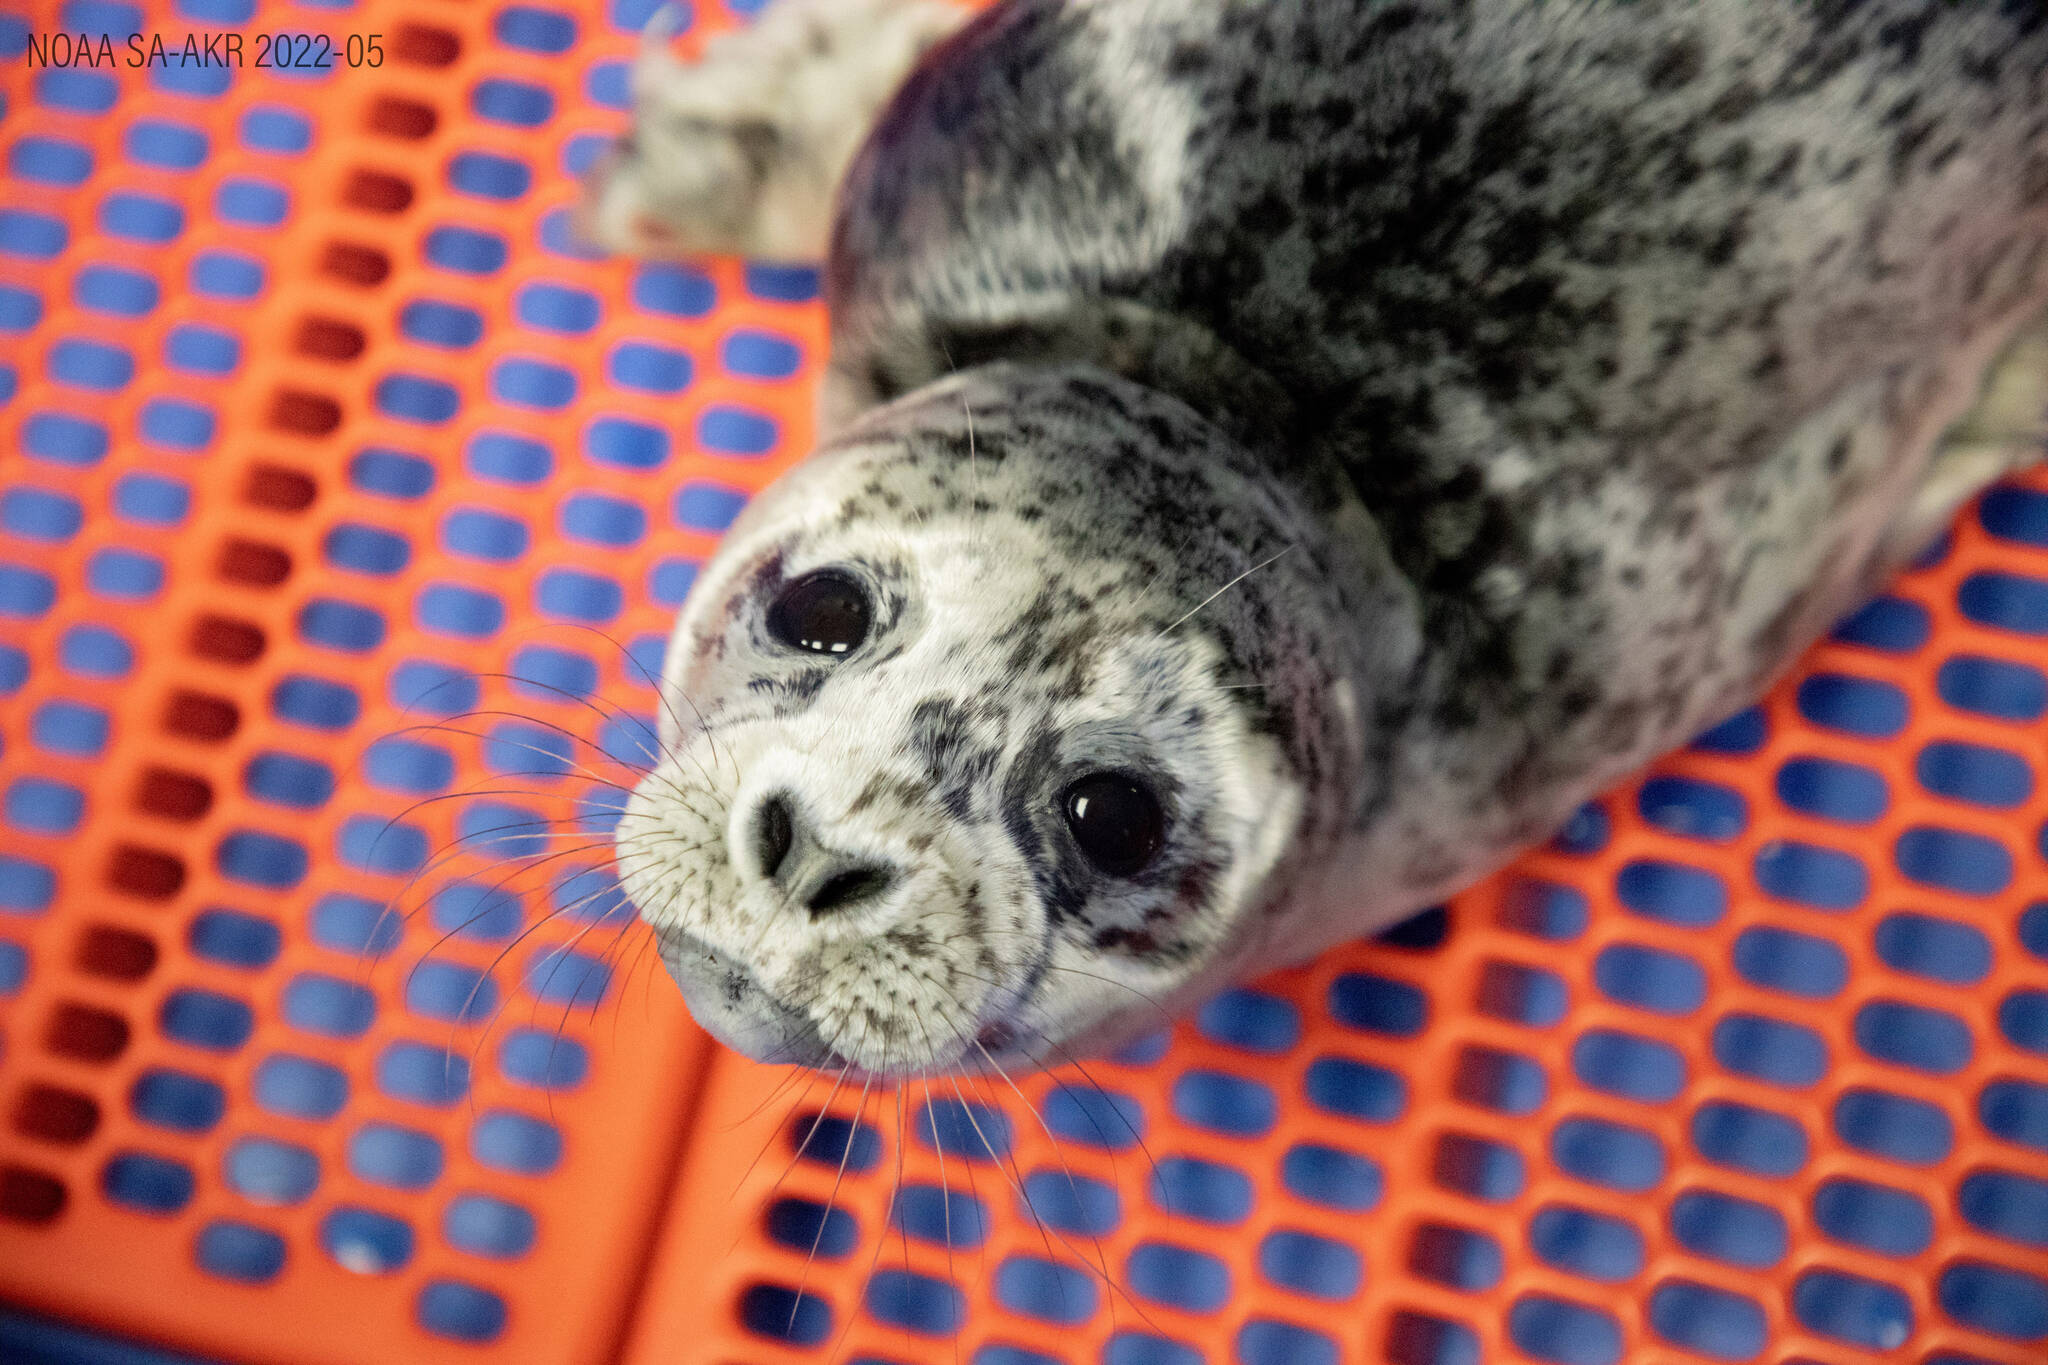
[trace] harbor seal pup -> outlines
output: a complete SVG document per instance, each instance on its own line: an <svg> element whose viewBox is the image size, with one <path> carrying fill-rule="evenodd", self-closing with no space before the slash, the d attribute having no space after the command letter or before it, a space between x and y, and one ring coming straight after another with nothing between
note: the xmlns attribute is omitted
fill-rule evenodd
<svg viewBox="0 0 2048 1365"><path fill-rule="evenodd" d="M1925 544L1988 481L2043 454L2048 403L2048 9L2027 0L1487 0L1004 0L944 39L928 5L787 0L691 68L657 50L641 62L634 129L592 179L592 230L624 249L829 247L830 356L821 447L745 509L683 606L662 670L664 752L617 824L619 872L699 1021L756 1058L896 1076L1052 1060L1111 1047L1232 980L1376 930L1461 887L1558 826L1586 797L1752 700L1798 652ZM841 178L808 131L873 125Z"/></svg>

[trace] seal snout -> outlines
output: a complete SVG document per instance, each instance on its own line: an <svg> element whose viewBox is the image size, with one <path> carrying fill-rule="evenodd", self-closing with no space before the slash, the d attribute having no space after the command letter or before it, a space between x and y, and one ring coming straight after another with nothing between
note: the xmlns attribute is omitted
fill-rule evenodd
<svg viewBox="0 0 2048 1365"><path fill-rule="evenodd" d="M734 849L735 866L752 866L760 877L778 888L782 899L794 907L802 907L814 919L857 907L884 895L899 879L898 869L885 861L844 851L831 845L788 792L775 791L762 798L749 819L739 823L746 831L751 850Z"/></svg>

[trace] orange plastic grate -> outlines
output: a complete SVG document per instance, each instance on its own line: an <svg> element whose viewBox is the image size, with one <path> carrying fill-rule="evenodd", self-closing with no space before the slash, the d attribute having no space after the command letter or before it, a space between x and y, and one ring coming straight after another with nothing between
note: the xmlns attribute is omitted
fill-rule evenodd
<svg viewBox="0 0 2048 1365"><path fill-rule="evenodd" d="M338 9L186 0L145 17L124 5L76 3L0 19L0 452L0 1197L0 1296L238 1360L462 1360L591 1361L614 1358L706 1047L653 969L606 872L604 797L586 803L577 774L644 745L647 667L701 555L743 498L808 442L808 364L820 338L812 272L722 265L699 270L589 260L565 233L575 171L620 126L624 65L645 8L603 19L522 6L368 4ZM130 69L125 32L159 35L175 51L185 32L258 34L331 33L336 70ZM113 68L32 69L26 43L55 31L112 31ZM379 34L383 66L348 68L346 39ZM473 854L415 875L464 835ZM395 896L413 919L379 920Z"/></svg>
<svg viewBox="0 0 2048 1365"><path fill-rule="evenodd" d="M644 266L585 259L565 234L574 174L623 121L624 73L648 0L581 14L543 5L178 3L157 13L79 2L0 21L0 1033L0 1296L100 1326L248 1361L902 1362L1309 1365L1771 1361L2031 1365L2048 1353L2048 758L2048 476L1992 493L1932 560L1847 624L1766 702L1582 815L1554 845L1393 936L1228 995L1166 1037L1079 1072L856 1097L708 1050L651 968L602 869L604 810L573 766L623 776L654 701L644 682L675 604L741 497L802 454L823 330L812 272L754 265ZM380 33L386 65L324 73L28 69L25 41L54 29L184 31ZM425 867L465 836L473 856Z"/></svg>

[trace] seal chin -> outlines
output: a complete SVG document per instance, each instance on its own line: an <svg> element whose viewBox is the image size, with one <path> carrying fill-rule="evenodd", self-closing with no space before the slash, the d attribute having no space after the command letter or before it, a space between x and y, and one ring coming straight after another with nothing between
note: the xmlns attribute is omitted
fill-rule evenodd
<svg viewBox="0 0 2048 1365"><path fill-rule="evenodd" d="M679 929L661 928L655 930L663 964L677 985L694 1020L722 1044L758 1062L836 1069L842 1062L825 1043L816 1026L807 1017L783 1004L773 993L762 988L749 967L705 941Z"/></svg>
<svg viewBox="0 0 2048 1365"><path fill-rule="evenodd" d="M899 1056L895 1048L834 1049L817 1020L765 988L745 964L694 935L671 927L655 931L664 966L677 984L695 1021L722 1044L757 1062L842 1072L853 1080L906 1078L1034 1063L1027 1037L1003 1019L950 1024L963 1031L952 1046L923 1050L931 1055Z"/></svg>

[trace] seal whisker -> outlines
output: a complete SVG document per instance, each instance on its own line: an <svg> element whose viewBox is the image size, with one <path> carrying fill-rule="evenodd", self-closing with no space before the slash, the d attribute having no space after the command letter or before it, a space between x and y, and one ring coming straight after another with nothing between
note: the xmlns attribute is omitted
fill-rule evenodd
<svg viewBox="0 0 2048 1365"><path fill-rule="evenodd" d="M811 1069L801 1066L785 1066L784 1074L760 1101L744 1115L730 1122L720 1131L729 1132L737 1131L753 1121L763 1112L781 1098L796 1082L799 1077L816 1074ZM787 1044L777 1051L788 1052ZM763 1065L774 1065L772 1061Z"/></svg>
<svg viewBox="0 0 2048 1365"><path fill-rule="evenodd" d="M384 835L414 812L448 800L493 796L525 795L547 798L555 794L519 788L479 789L474 785L459 792L445 793L417 800L389 819L372 842L369 850L373 855ZM455 848L475 836L466 835L454 841L412 874L393 901L387 901L387 906L410 895L421 879ZM593 774L588 774L591 780L598 785L629 795L630 789ZM530 824L552 824L571 819L582 819L586 816L546 818ZM514 777L544 775L518 770L497 774ZM413 727L395 732L394 737L416 730L442 728L437 726Z"/></svg>
<svg viewBox="0 0 2048 1365"><path fill-rule="evenodd" d="M458 1008L450 1015L449 1050L452 1054L455 1032L466 1023L472 1006L485 985L493 980L497 970L514 948L556 919L572 915L578 908L607 893L610 888L601 888L542 915L503 946L472 985ZM505 1011L502 1006L486 1019L469 1052L469 1061L474 1068L493 1028ZM572 944L596 926L594 922L575 935ZM537 995L528 1019L530 1023L537 1014L538 1000ZM554 965L559 966L559 954Z"/></svg>
<svg viewBox="0 0 2048 1365"><path fill-rule="evenodd" d="M904 1268L907 1274L910 1270L907 1220L901 1215L900 1202L904 1187L905 1161L905 1147L909 1134L906 1122L906 1084L900 1080L891 1085L896 1098L895 1169L894 1186L892 1190L889 1217L896 1227L903 1256ZM886 1226L877 1240L877 1263L881 1246L887 1241ZM872 1261L868 1272L871 1280L874 1266Z"/></svg>
<svg viewBox="0 0 2048 1365"><path fill-rule="evenodd" d="M792 1135L799 1124L798 1113L807 1101L813 1084L825 1075L821 1070L804 1068L804 1089L792 1099L781 1120L772 1127L747 1167L735 1181L728 1195L728 1204L737 1199L763 1158L786 1131ZM768 1189L763 1202L771 1200L807 1149L820 1124L829 1116L832 1099L845 1075L843 1068L834 1080L834 1086L814 1116L811 1127L801 1140L794 1143L794 1150L789 1162ZM742 1221L737 1224L734 1235L725 1255L730 1257L743 1239L749 1235L749 1224Z"/></svg>
<svg viewBox="0 0 2048 1365"><path fill-rule="evenodd" d="M871 1284L880 1255L888 1240L888 1229L893 1222L901 1238L906 1273L910 1269L907 1228L899 1214L904 1178L904 1090L902 1084L886 1082L877 1089L878 1097L885 1091L895 1096L896 1128L892 1145L895 1153L895 1173L880 1228L873 1236L873 1249L860 1283ZM860 1315L848 1312L839 1331L825 1353L826 1360L834 1358Z"/></svg>
<svg viewBox="0 0 2048 1365"><path fill-rule="evenodd" d="M843 1061L834 1070L833 1083L802 1141L795 1145L795 1151L770 1188L771 1193L778 1190L807 1150L831 1108L851 1069L851 1064ZM755 1166L751 1163L741 1178L742 1185ZM765 1153L765 1149L755 1158L756 1164ZM850 1144L853 1139L851 1134L848 1140Z"/></svg>
<svg viewBox="0 0 2048 1365"><path fill-rule="evenodd" d="M850 1152L861 1126L861 1112L857 1109L851 1119L831 1112L833 1099L850 1071L850 1065L841 1065L835 1076L833 1090L818 1115L820 1121L828 1115L848 1125L848 1137L842 1152L842 1163ZM801 1159L806 1148L799 1145L796 1155L782 1170L764 1194L763 1203L771 1203L783 1197L783 1185L795 1168L796 1161ZM805 1284L801 1278L793 1295L790 1322L784 1331L792 1328L806 1291ZM823 1206L820 1215L820 1233L834 1210L838 1184L836 1176L832 1196ZM804 1270L807 1275L811 1257L807 1256ZM735 1186L732 1198L737 1196L741 1186ZM739 1237L745 1235L743 1231L735 1236L735 1247Z"/></svg>
<svg viewBox="0 0 2048 1365"><path fill-rule="evenodd" d="M850 1137L845 1146L812 1243L805 1259L792 1305L788 1333L793 1336L796 1314L806 1291L809 1274L815 1262L830 1216L837 1206L837 1199L855 1142ZM865 1119L865 1110L873 1078L864 1079L854 1113L854 1125L856 1132Z"/></svg>
<svg viewBox="0 0 2048 1365"><path fill-rule="evenodd" d="M607 837L603 831L558 830L547 832L524 833L517 836L522 843L575 839L587 841L577 846L559 850L545 858L532 854L514 855L513 870L489 888L480 899L486 906L435 941L421 960L430 958L453 937L489 912L489 897L506 889L520 876L557 858L625 849L630 855L645 841L667 838L665 831L654 830L635 835ZM461 846L473 839L482 839L511 830L534 830L535 822L516 823L479 830L453 841L429 866L444 865L448 860L474 852ZM408 925L423 906L404 911L401 920Z"/></svg>
<svg viewBox="0 0 2048 1365"><path fill-rule="evenodd" d="M511 868L476 897L477 908L462 921L446 929L421 956L420 961L430 960L448 943L496 910L493 901L501 892L520 900L532 894L535 888L518 886L520 880L559 858L572 858L609 852L629 858L662 849L695 850L695 844L679 841L670 832L656 829L620 836L585 829L534 831L530 822L484 829L451 843L434 861L437 868L448 866L457 858L476 856L478 850L462 846L470 841L485 842L512 829L528 830L516 836L521 845L555 846L553 852L544 855L536 849L523 849L506 858ZM439 896L459 886L478 885L465 877L453 875L440 882L418 902L396 916L407 927ZM590 894L603 895L617 889L615 880ZM393 902L388 902L380 919L391 916ZM585 870L596 870L594 860Z"/></svg>
<svg viewBox="0 0 2048 1365"><path fill-rule="evenodd" d="M484 986L493 979L498 968L515 948L556 918L572 914L584 905L610 893L611 887L602 886L547 912L517 934L501 947L475 981L451 1019L450 1040L452 1046L454 1031L466 1021L471 1007ZM514 879L561 857L570 856L604 847L600 844L559 851L523 865L491 888L492 893L502 890ZM448 931L415 966L414 973L431 958L432 953L448 942L456 931ZM472 1060L486 1040L493 1021L488 1021L472 1052ZM408 974L408 989L413 978Z"/></svg>
<svg viewBox="0 0 2048 1365"><path fill-rule="evenodd" d="M1108 1092L1064 1042L1055 1041L1054 1046L1066 1060L1096 1091L1130 1134L1146 1161L1149 1177L1156 1182L1159 1176L1158 1164L1150 1150L1140 1129L1124 1116L1122 1109L1114 1103ZM1091 1117L1091 1122L1101 1134L1100 1125ZM1102 1134L1107 1144L1108 1134ZM1111 1159L1114 1166L1113 1148Z"/></svg>
<svg viewBox="0 0 2048 1365"><path fill-rule="evenodd" d="M954 1263L954 1239L951 1226L952 1193L947 1179L944 1152L938 1129L936 1110L928 1078L921 1078L926 1097L925 1116L940 1163L942 1230L946 1251L949 1280L958 1282ZM972 1162L963 1158L963 1169L969 1184L969 1195L973 1208L982 1208ZM938 1061L938 1052L920 1016L913 1015L925 1036L928 1058L935 1065ZM977 1244L985 1247L985 1227L977 1222ZM962 1112L972 1120L971 1112L962 1100ZM956 1323L954 1334L957 1355L958 1327Z"/></svg>
<svg viewBox="0 0 2048 1365"><path fill-rule="evenodd" d="M630 726L646 739L640 750L654 762L667 755L657 736L637 714L596 693L582 694L541 681L504 671L479 670L468 673L469 677L507 682L515 686L543 691L586 709L602 721ZM496 716L515 719L550 729L577 743L596 749L610 760L643 776L651 771L652 764L639 764L617 754L578 732L542 716L496 708L473 708L441 715L440 720L461 720L479 716ZM406 729L433 729L434 722L423 722Z"/></svg>
<svg viewBox="0 0 2048 1365"><path fill-rule="evenodd" d="M559 624L569 629L582 631L606 642L653 691L657 702L668 715L678 734L689 733L689 727L684 724L671 703L667 688L659 677L651 673L630 649L610 633L588 624L563 622ZM705 733L709 742L708 727L701 713L686 695L677 693L697 716L699 732ZM716 743L711 744L714 762L718 759Z"/></svg>
<svg viewBox="0 0 2048 1365"><path fill-rule="evenodd" d="M406 979L408 992L415 973L437 954L439 950L454 938L492 912L491 895L508 885L510 880L518 875L517 870L479 900L481 907L460 923L447 930L414 964ZM444 1049L444 1085L449 1082L452 1063L454 1034L464 1021L477 993L494 973L497 963L519 940L515 939L479 976L460 1007L451 1018L448 1044ZM519 937L523 938L559 914L568 913L589 900L606 893L610 889L601 887L587 896L551 912ZM547 1073L550 1078L548 1086L548 1099L551 1115L553 1102L552 1069L553 1051L551 1047ZM484 1039L480 1038L470 1052L469 1059L472 1066L480 1053ZM474 1111L474 1090L470 1088L469 1093L472 1115ZM593 851L605 845L586 845L584 851ZM620 847L620 841L614 841L613 848ZM630 924L619 937L630 931ZM488 1034L488 1024L484 1033Z"/></svg>
<svg viewBox="0 0 2048 1365"><path fill-rule="evenodd" d="M625 958L625 968L613 996L614 1004L612 1025L608 1045L610 1050L617 1051L619 1030L626 1008L626 998L635 975L640 973L643 983L642 1001L643 1019L651 1018L651 997L649 984L653 978L652 971L643 973L653 951L655 961L659 962L658 953L659 937L645 919L640 919L635 922L647 930ZM663 904L667 907L679 893L683 884L679 881ZM627 934L622 931L621 940L626 940Z"/></svg>
<svg viewBox="0 0 2048 1365"><path fill-rule="evenodd" d="M1043 964L1043 971L1077 976L1121 989L1151 1007L1160 1017L1163 1024L1170 1027L1177 1019L1156 996L1140 988L1114 978L1080 968L1065 966L1049 961ZM1002 983L959 966L960 974L998 989L1003 989Z"/></svg>
<svg viewBox="0 0 2048 1365"><path fill-rule="evenodd" d="M530 1024L562 964L590 933L607 923L609 916L605 915L589 922L566 943L555 947L548 974L538 988L531 991L533 1002L529 1017ZM554 1062L571 1016L585 986L595 973L586 968L577 979L562 1010L552 1034L543 1074L552 1078ZM608 973L607 959L639 924L634 920L622 926L596 960L597 971ZM591 1021L593 1024L606 992L601 981L591 1003ZM550 1085L546 1090L548 1112L552 1119L554 1112L554 1090Z"/></svg>
<svg viewBox="0 0 2048 1365"><path fill-rule="evenodd" d="M465 852L463 846L471 841L514 828L535 828L537 824L562 824L567 817L524 822L471 832L451 841L412 872L403 886L384 901L356 956L362 973L358 984L365 982L373 971L378 957L372 950L381 937L386 922L396 918L402 933L418 910L400 908L422 881L449 861ZM478 791L451 794L455 796L493 795L532 795L525 788ZM579 837L602 836L600 831L556 831L548 834L524 836L532 838Z"/></svg>
<svg viewBox="0 0 2048 1365"><path fill-rule="evenodd" d="M756 1169L787 1129L794 1138L795 1118L806 1102L814 1085L827 1074L823 1069L800 1067L790 1069L790 1075L801 1082L801 1088L792 1096L782 1118L769 1132L746 1167L736 1179L727 1201L737 1198ZM801 1140L795 1142L789 1169L801 1158L811 1138L828 1115L830 1095L814 1117L811 1129ZM745 1233L744 1229L736 1235L734 1246ZM738 1124L725 1131L737 1131ZM781 1184L779 1177L774 1186Z"/></svg>
<svg viewBox="0 0 2048 1365"><path fill-rule="evenodd" d="M425 880L455 859L476 852L467 846L516 831L526 831L515 836L522 844L569 838L603 838L607 832L602 828L549 829L557 825L587 825L593 823L589 815L580 814L552 817L542 816L473 829L448 841L409 877L406 884L386 902L387 907L399 905ZM561 794L507 787L503 788L474 788L433 798L417 805L456 799L472 800L489 797L532 797L547 800ZM404 916L408 922L412 911L407 911Z"/></svg>
<svg viewBox="0 0 2048 1365"><path fill-rule="evenodd" d="M952 1225L952 1193L947 1176L942 1143L939 1138L936 1111L928 1082L925 1087L927 1124L932 1134L934 1148L939 1153L941 1176L940 1203L942 1219L942 1238L945 1249L948 1281L958 1283L958 1273L955 1262L955 1238ZM982 1207L971 1161L962 1153L961 1167L968 1180L969 1206L978 1210ZM951 1333L956 1362L958 1358L960 1324L954 1323ZM976 1234L985 1234L985 1230L977 1223ZM977 1236L977 1245L983 1244L985 1236Z"/></svg>
<svg viewBox="0 0 2048 1365"><path fill-rule="evenodd" d="M946 1254L948 1281L957 1282L951 1226L951 1191L944 1148L937 1121L936 1108L929 1081L921 1077L921 1086L925 1095L924 1117L938 1161L940 1174L940 1202L942 1218L942 1239ZM968 1169L971 1177L971 1165Z"/></svg>
<svg viewBox="0 0 2048 1365"><path fill-rule="evenodd" d="M409 992L419 970L456 936L490 912L490 899L497 893L506 889L511 882L535 868L558 857L597 852L609 847L616 848L617 842L600 840L563 850L536 861L519 860L512 871L491 886L478 900L484 907L453 928L446 930L415 962L407 974L404 989ZM406 916L407 922L415 911L408 911Z"/></svg>
<svg viewBox="0 0 2048 1365"><path fill-rule="evenodd" d="M1078 1184L1058 1137L1044 1117L1042 1107L1028 1098L1003 1066L977 1038L974 1043L984 1059L1038 1124L1046 1136L1061 1167L1077 1208L1082 1207ZM1097 1266L1105 1286L1111 1288L1112 1332L1115 1328L1114 1316L1115 1288L1100 1235L1090 1230L1089 1236L1096 1254ZM1155 1330L1162 1330L1141 1305L1132 1300L1133 1305L1144 1322Z"/></svg>
<svg viewBox="0 0 2048 1365"><path fill-rule="evenodd" d="M962 410L965 417L971 479L976 509L984 501L979 470L975 424L972 409L968 402L963 383L959 396Z"/></svg>
<svg viewBox="0 0 2048 1365"><path fill-rule="evenodd" d="M952 1087L962 1112L993 1163L1028 1212L1044 1246L1048 1261L1057 1263L1057 1255L1053 1247L1053 1228L1038 1211L1012 1153L1009 1166L1004 1164L1004 1155L997 1151L974 1115L973 1108L960 1089L960 1076L949 1073L944 1077ZM1061 1230L1058 1237L1061 1246L1085 1264L1087 1259L1079 1253ZM1063 1283L1060 1292L1065 1306L1065 1291Z"/></svg>
<svg viewBox="0 0 2048 1365"><path fill-rule="evenodd" d="M1161 631L1161 635L1169 634L1201 611L1210 604L1253 575L1274 563L1298 546L1290 544L1267 558L1253 565L1231 579Z"/></svg>
<svg viewBox="0 0 2048 1365"><path fill-rule="evenodd" d="M460 719L499 716L553 731L576 743L584 744L606 759L632 771L641 779L654 775L622 761L598 744L556 723L511 712L491 710L477 710L443 721L412 726L394 733L393 737L416 733L438 732L466 737L485 745L498 745L523 750L548 761L558 763L595 784L626 792L632 788L604 776L583 763L523 741L513 740L448 723ZM567 772L548 774L543 770L544 775L565 776Z"/></svg>
<svg viewBox="0 0 2048 1365"><path fill-rule="evenodd" d="M788 1067L784 1076L771 1090L768 1096L755 1106L748 1114L728 1125L724 1131L734 1131L750 1122L780 1094L788 1088L797 1076L815 1074L807 1067L797 1065ZM792 1039L786 1041L761 1060L766 1065L778 1064L783 1057L789 1054L798 1040ZM803 985L816 978L798 978L794 985Z"/></svg>
<svg viewBox="0 0 2048 1365"><path fill-rule="evenodd" d="M582 705L603 720L628 724L646 738L643 750L649 759L657 761L667 755L667 750L661 745L658 734L635 713L597 692L581 693L539 680L503 671L476 671L471 676L505 681L517 686L546 691L574 704ZM641 767L643 773L649 769Z"/></svg>
<svg viewBox="0 0 2048 1365"><path fill-rule="evenodd" d="M467 736L487 742L498 742L497 737L460 726L456 722L484 719L505 720L549 731L572 743L595 751L607 760L642 777L650 770L620 757L583 733L564 724L546 717L499 707L476 707L407 725L391 732L386 738L395 738L413 734L442 732ZM609 719L599 712L600 719ZM546 754L551 759L559 756Z"/></svg>

